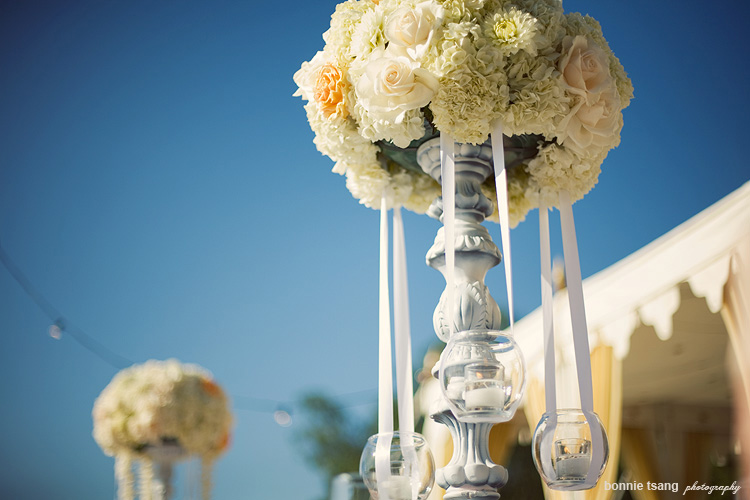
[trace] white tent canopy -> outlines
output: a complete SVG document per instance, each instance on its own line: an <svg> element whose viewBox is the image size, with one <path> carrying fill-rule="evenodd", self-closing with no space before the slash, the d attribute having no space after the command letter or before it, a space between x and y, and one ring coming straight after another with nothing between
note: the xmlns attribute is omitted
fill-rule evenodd
<svg viewBox="0 0 750 500"><path fill-rule="evenodd" d="M750 236L750 182L658 239L610 267L583 281L587 320L591 345L603 344L613 346L617 357L623 360L630 352L631 337L639 326L652 326L659 339L666 340L673 336L675 313L681 308L694 312L692 332L688 333L693 344L699 341L701 334L712 331L705 322L711 320L710 314L705 314L697 304L683 304L691 295L685 288L686 282L694 297L704 298L709 313L719 313L724 303L724 289L730 275L733 257L736 266L743 257L747 266L750 254L746 248L742 256L742 247ZM543 359L542 330L542 311L537 309L518 322L515 327L515 336L525 355L530 374L541 378ZM572 334L566 294L564 290L555 295L555 328L559 353L568 358L565 354L572 349ZM710 348L712 341L704 339Z"/></svg>

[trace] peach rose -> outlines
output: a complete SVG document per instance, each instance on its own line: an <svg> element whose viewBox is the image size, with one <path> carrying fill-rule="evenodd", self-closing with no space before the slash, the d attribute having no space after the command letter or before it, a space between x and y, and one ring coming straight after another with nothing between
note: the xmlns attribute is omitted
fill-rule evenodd
<svg viewBox="0 0 750 500"><path fill-rule="evenodd" d="M326 118L337 117L346 117L348 113L345 105L344 96L346 92L346 82L341 71L333 63L326 63L319 69L313 92L314 99L320 106L322 112Z"/></svg>

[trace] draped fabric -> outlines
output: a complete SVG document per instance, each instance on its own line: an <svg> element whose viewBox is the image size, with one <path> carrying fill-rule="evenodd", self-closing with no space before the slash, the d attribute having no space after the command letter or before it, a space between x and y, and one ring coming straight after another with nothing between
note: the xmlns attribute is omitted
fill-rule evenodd
<svg viewBox="0 0 750 500"><path fill-rule="evenodd" d="M567 500L573 498L589 500L603 500L610 497L612 491L606 491L604 481L611 483L616 482L620 448L620 433L622 413L622 361L615 357L613 347L600 345L593 350L591 356L594 399L594 410L599 416L606 430L609 442L609 461L597 487L583 492L563 492L551 490L544 486L545 495L548 500ZM544 384L537 379L532 379L527 387L525 409L530 429L533 431L545 411ZM559 380L564 387L576 383L575 379Z"/></svg>
<svg viewBox="0 0 750 500"><path fill-rule="evenodd" d="M520 429L520 425L525 425L518 421L518 419L514 419L509 422L500 423L493 426L489 438L489 450L492 461L497 464L507 466L511 454L518 440L518 433Z"/></svg>
<svg viewBox="0 0 750 500"><path fill-rule="evenodd" d="M729 276L723 290L723 304L721 312L729 336L734 358L730 375L733 384L735 415L734 421L735 433L743 451L741 458L741 477L746 478L743 486L750 487L750 453L743 452L750 449L750 370L750 301L750 235L748 235L733 249Z"/></svg>
<svg viewBox="0 0 750 500"><path fill-rule="evenodd" d="M621 436L622 465L627 474L628 481L644 484L661 482L654 459L654 452L651 447L651 441L648 431L641 429L623 428ZM645 489L639 490L631 490L630 494L636 500L660 500L659 491Z"/></svg>
<svg viewBox="0 0 750 500"><path fill-rule="evenodd" d="M714 434L705 432L686 432L684 437L685 441L684 468L685 485L690 485L697 481L700 484L710 484L710 463L709 458L714 447ZM693 490L684 492L685 500L696 500L704 498L705 493L700 491Z"/></svg>
<svg viewBox="0 0 750 500"><path fill-rule="evenodd" d="M594 400L594 409L601 419L607 433L610 451L608 464L596 488L585 491L586 500L603 500L609 497L611 493L605 490L605 481L610 484L617 481L617 476L620 453L622 410L622 362L615 357L613 347L601 345L593 349L591 356Z"/></svg>

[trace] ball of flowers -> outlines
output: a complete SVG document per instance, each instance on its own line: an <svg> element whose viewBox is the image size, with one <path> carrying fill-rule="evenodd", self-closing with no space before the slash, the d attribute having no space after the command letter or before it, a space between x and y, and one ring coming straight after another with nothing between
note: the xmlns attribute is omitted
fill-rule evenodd
<svg viewBox="0 0 750 500"><path fill-rule="evenodd" d="M609 47L596 20L576 13L564 13L560 0L347 0L337 6L328 31L324 33L325 46L294 75L298 95L307 101L305 108L318 150L335 161L334 172L347 176L347 187L360 202L375 209L385 188L389 203L423 213L440 190L408 157L425 141L439 134L449 134L457 142L479 144L487 141L494 124L501 123L506 136L534 150L508 170L511 221L513 226L542 201L555 207L559 191L567 191L575 202L595 186L606 153L619 144L623 109L629 104L633 89L625 71ZM494 194L492 179L485 187Z"/></svg>
<svg viewBox="0 0 750 500"><path fill-rule="evenodd" d="M195 455L202 459L203 498L209 498L211 462L227 449L233 420L227 396L207 371L196 365L182 363L173 359L165 361L152 360L121 370L105 388L96 400L93 409L93 437L105 453L116 458L115 469L120 491L119 499L133 499L132 463L136 460L140 465L141 489L151 491L152 464L167 456L171 462Z"/></svg>

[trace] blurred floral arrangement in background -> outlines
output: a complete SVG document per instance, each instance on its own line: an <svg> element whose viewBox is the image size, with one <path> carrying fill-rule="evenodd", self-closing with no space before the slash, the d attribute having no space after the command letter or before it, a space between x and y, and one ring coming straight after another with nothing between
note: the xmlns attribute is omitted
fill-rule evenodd
<svg viewBox="0 0 750 500"><path fill-rule="evenodd" d="M119 372L96 399L92 413L94 426L93 437L106 454L115 457L115 467L120 500L134 499L133 461L139 462L139 478L141 497L151 498L154 456L164 458L164 450L171 450L166 455L174 461L198 455L202 462L203 498L209 498L212 462L227 449L233 419L226 394L214 381L210 373L198 366L171 359L166 361L151 360L141 365L134 365Z"/></svg>

